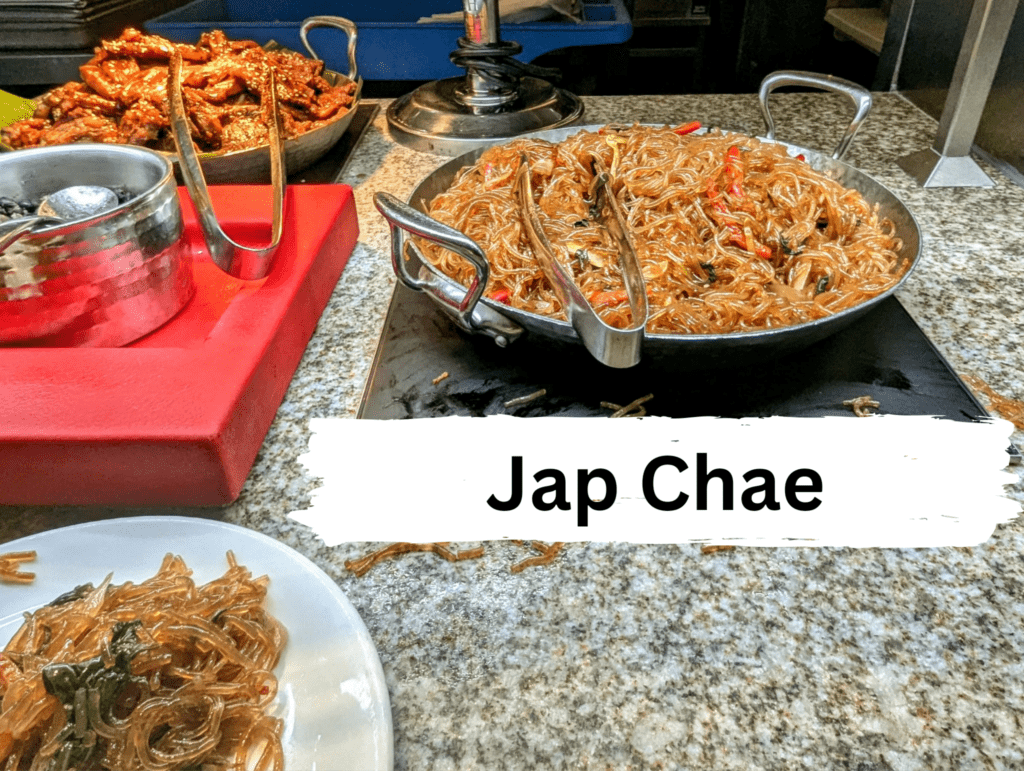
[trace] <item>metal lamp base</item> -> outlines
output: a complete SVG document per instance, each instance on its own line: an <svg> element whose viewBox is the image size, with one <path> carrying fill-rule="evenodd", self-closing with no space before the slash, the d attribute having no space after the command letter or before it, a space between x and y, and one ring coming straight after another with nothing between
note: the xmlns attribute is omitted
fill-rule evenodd
<svg viewBox="0 0 1024 771"><path fill-rule="evenodd" d="M927 188L950 187L978 187L985 188L994 187L994 182L978 165L970 156L943 156L933 149L929 148L903 157L898 160L898 165L914 178L921 186Z"/></svg>
<svg viewBox="0 0 1024 771"><path fill-rule="evenodd" d="M553 86L545 80L523 76L513 100L492 112L474 111L458 98L456 90L465 87L466 78L454 78L427 83L392 103L386 113L392 138L399 143L416 150L454 157L469 151L530 132L571 124L582 117L584 108L579 97Z"/></svg>

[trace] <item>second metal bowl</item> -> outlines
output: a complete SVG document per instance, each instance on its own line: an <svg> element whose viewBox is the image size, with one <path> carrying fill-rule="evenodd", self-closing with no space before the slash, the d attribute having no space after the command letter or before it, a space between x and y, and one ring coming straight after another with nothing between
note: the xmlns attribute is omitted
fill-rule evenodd
<svg viewBox="0 0 1024 771"><path fill-rule="evenodd" d="M183 220L171 163L162 154L142 148L118 145L82 144L35 148L0 155L0 196L37 203L44 195L74 184L95 185L128 191L128 201L97 216L40 229L26 235L0 253L0 345L73 346L113 347L123 345L151 332L175 315L195 293L190 255L183 236Z"/></svg>

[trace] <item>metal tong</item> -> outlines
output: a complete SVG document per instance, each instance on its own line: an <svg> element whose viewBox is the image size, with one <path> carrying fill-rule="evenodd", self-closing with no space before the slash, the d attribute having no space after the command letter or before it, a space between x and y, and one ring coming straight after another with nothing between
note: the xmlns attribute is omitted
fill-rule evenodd
<svg viewBox="0 0 1024 771"><path fill-rule="evenodd" d="M631 326L624 328L611 327L600 317L578 287L570 274L555 257L554 249L542 229L533 197L530 168L527 156L524 152L520 157L520 165L515 177L514 190L523 213L526 232L543 272L565 308L568 320L589 352L608 367L623 368L634 366L640 361L643 336L648 316L648 308L645 285L634 246L629 235L624 214L610 186L610 178L599 158L593 157L595 180L592 189L592 210L600 215L601 222L616 243L621 271L631 310Z"/></svg>
<svg viewBox="0 0 1024 771"><path fill-rule="evenodd" d="M0 254L23 236L41 226L45 227L61 223L60 218L36 215L7 221L11 224L7 227L0 226Z"/></svg>
<svg viewBox="0 0 1024 771"><path fill-rule="evenodd" d="M260 279L268 274L282 236L286 185L282 141L276 93L276 79L272 67L267 70L267 93L260 106L266 111L268 120L271 181L273 192L273 218L270 244L264 247L249 247L239 244L228 237L219 224L209 194L205 178L192 140L181 87L182 56L176 50L171 57L168 75L168 93L170 124L179 159L179 166L184 183L194 204L210 256L215 264L230 275L246 280Z"/></svg>

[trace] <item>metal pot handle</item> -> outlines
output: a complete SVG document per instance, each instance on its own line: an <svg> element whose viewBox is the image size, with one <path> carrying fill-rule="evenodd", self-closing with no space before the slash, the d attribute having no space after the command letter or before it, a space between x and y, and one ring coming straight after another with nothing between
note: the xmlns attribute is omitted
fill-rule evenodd
<svg viewBox="0 0 1024 771"><path fill-rule="evenodd" d="M766 139L775 140L775 124L768 107L768 96L775 89L784 86L804 86L833 92L846 95L853 101L856 113L832 155L832 159L841 160L848 150L852 141L872 106L872 97L868 90L851 81L833 76L803 71L779 71L770 74L762 81L758 94L760 107L767 130Z"/></svg>
<svg viewBox="0 0 1024 771"><path fill-rule="evenodd" d="M168 71L168 93L170 125L180 161L181 174L194 205L211 259L220 268L231 275L244 280L255 280L263 278L269 273L273 258L282 238L286 186L285 167L276 94L276 81L273 68L268 68L267 108L270 115L268 123L271 182L273 193L273 212L271 242L266 247L255 248L241 245L229 238L220 226L210 197L206 181L192 141L182 93L181 79L182 57L176 52L172 55Z"/></svg>
<svg viewBox="0 0 1024 771"><path fill-rule="evenodd" d="M524 329L499 313L479 302L486 287L489 275L489 265L484 252L478 244L467 236L419 211L386 192L378 192L374 197L374 205L390 225L392 266L397 277L408 287L416 291L423 291L444 307L460 327L470 332L481 332L492 337L498 345L503 347L520 336ZM424 267L418 278L412 275L406 262L406 245L423 266L424 259L414 243L406 240L406 232L436 243L468 260L474 269L474 278L468 290Z"/></svg>
<svg viewBox="0 0 1024 771"><path fill-rule="evenodd" d="M347 54L349 68L348 79L357 82L358 73L356 56L357 30L355 23L343 17L325 15L310 17L304 20L300 26L299 33L302 43L313 58L322 59L311 46L308 41L307 36L308 31L316 27L327 26L343 30L347 35L348 39Z"/></svg>

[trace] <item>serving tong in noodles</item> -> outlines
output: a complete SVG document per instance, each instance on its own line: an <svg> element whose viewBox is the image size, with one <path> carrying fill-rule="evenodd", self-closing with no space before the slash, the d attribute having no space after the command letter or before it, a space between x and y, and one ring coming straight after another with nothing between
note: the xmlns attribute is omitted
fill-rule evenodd
<svg viewBox="0 0 1024 771"><path fill-rule="evenodd" d="M612 327L601 318L579 288L569 271L556 259L554 249L543 231L533 197L530 166L526 154L522 152L513 187L522 215L527 236L545 276L557 295L571 324L590 353L608 366L620 368L633 366L640 361L642 339L648 315L646 291L639 262L621 208L611 188L609 175L598 157L593 159L595 178L591 194L591 208L600 224L607 230L617 248L619 263L630 307L630 326L623 328Z"/></svg>
<svg viewBox="0 0 1024 771"><path fill-rule="evenodd" d="M565 323L552 318L536 317L509 306L500 311L482 301L490 271L485 252L475 241L457 230L404 203L389 193L379 192L374 197L374 204L390 225L392 262L396 274L403 284L417 291L423 291L448 310L456 324L466 331L488 335L503 347L520 336L525 329L515 321L524 316L530 317L533 324L557 329ZM613 328L600 318L567 271L554 256L554 250L542 229L533 199L529 165L524 156L521 160L514 188L524 214L527 232L546 277L561 301L573 330L590 353L607 367L624 368L636 365L641 357L641 348L648 312L646 293L640 268L621 208L611 189L607 173L595 158L596 182L590 194L596 220L606 229L617 247L625 289L630 303L631 323L627 328ZM466 259L474 267L474 277L467 289L431 267L419 249L407 234L431 241ZM411 273L407 251L421 263L418 276Z"/></svg>
<svg viewBox="0 0 1024 771"><path fill-rule="evenodd" d="M168 70L168 93L170 125L180 161L179 166L184 183L194 204L209 253L214 263L232 276L247 280L261 279L268 274L282 235L286 185L282 138L276 91L276 81L273 68L268 68L266 95L261 106L267 116L273 208L271 238L270 243L263 247L251 247L240 244L229 238L219 224L192 139L182 93L182 57L176 50L171 58Z"/></svg>

